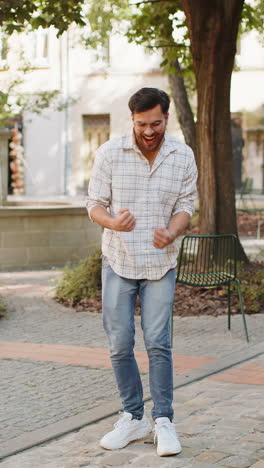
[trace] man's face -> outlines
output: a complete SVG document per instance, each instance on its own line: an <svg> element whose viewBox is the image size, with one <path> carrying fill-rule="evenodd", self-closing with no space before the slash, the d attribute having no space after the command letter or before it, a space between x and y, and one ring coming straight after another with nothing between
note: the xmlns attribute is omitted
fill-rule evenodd
<svg viewBox="0 0 264 468"><path fill-rule="evenodd" d="M156 152L160 146L163 139L167 124L168 118L168 113L166 114L163 113L160 105L159 105L149 110L142 112L132 114L132 119L134 126L134 131L137 144L143 154L147 155Z"/></svg>

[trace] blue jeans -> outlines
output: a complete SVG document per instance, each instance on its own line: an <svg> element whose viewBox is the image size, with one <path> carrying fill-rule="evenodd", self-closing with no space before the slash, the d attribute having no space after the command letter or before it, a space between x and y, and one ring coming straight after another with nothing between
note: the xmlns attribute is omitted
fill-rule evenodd
<svg viewBox="0 0 264 468"><path fill-rule="evenodd" d="M109 266L102 269L103 325L109 341L111 360L124 410L131 413L134 418L141 419L144 411L143 392L141 380L134 354L135 332L134 314L137 295L139 295L141 306L141 325L143 332L144 340L149 360L149 378L150 390L154 406L152 410L152 416L154 420L159 417L168 417L171 421L173 417L172 401L173 397L173 372L170 337L170 320L175 288L175 269L169 270L165 276L159 280L136 280L120 277Z"/></svg>

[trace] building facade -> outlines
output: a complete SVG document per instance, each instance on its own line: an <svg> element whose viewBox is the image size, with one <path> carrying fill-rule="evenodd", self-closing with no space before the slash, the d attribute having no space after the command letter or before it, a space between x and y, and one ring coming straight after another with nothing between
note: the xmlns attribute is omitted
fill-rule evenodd
<svg viewBox="0 0 264 468"><path fill-rule="evenodd" d="M135 91L144 86L157 87L170 92L167 78L160 70L161 58L158 53L150 55L145 53L142 47L127 43L124 37L111 37L109 47L101 50L100 57L94 52L86 49L80 44L77 30L71 29L61 37L57 38L55 29L51 28L13 36L8 41L0 35L0 83L6 80L11 71L11 66L17 59L18 51L23 52L25 58L30 64L30 71L25 74L21 88L24 93L59 90L61 105L56 107L52 102L39 116L29 110L22 113L21 123L24 151L23 161L24 195L30 197L61 197L66 195L82 197L86 192L90 173L96 148L110 137L131 131L131 118L127 104L128 99ZM264 168L263 141L264 99L263 91L264 73L264 52L255 34L251 33L242 39L237 57L237 66L232 78L231 99L231 110L235 117L237 125L241 125L241 148L237 153L236 171L237 189L245 177L253 178L253 188L264 192ZM175 114L173 102L171 106L168 131L181 139L183 138ZM250 115L258 115L253 126L249 119Z"/></svg>

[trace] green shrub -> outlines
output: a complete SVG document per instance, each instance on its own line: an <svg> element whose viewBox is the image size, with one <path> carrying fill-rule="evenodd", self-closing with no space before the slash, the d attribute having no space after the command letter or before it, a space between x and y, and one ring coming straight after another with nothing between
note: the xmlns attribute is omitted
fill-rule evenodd
<svg viewBox="0 0 264 468"><path fill-rule="evenodd" d="M6 308L3 301L2 297L0 295L0 317L3 317L5 314Z"/></svg>
<svg viewBox="0 0 264 468"><path fill-rule="evenodd" d="M249 314L260 313L264 312L264 264L260 262L252 262L249 264L244 264L242 263L238 265L238 277L241 283L241 290L244 304L245 312ZM232 283L232 292L235 298L235 307L239 313L240 311L239 301L237 295L237 288L235 283ZM226 289L224 294L227 295Z"/></svg>
<svg viewBox="0 0 264 468"><path fill-rule="evenodd" d="M80 261L78 265L74 267L68 263L63 270L63 271L56 288L56 295L57 299L70 300L73 305L82 299L92 297L98 295L101 289L101 250L97 249L92 255Z"/></svg>
<svg viewBox="0 0 264 468"><path fill-rule="evenodd" d="M95 308L94 310L100 310L100 304L96 303L96 305L88 303L85 299L97 300L96 296L100 296L101 292L101 250L97 249L92 255L80 261L77 266L69 265L65 266L59 279L56 289L56 298L67 306L79 307L79 310L93 310L91 307ZM252 262L249 264L239 264L239 268L238 276L241 282L241 286L244 304L246 313L264 313L264 263ZM195 288L199 293L195 296L195 300L199 305L199 299L201 295L200 303L208 309L208 303L216 304L219 300L223 302L222 313L226 313L227 305L227 287L216 289L206 290L206 298L203 287L200 291ZM232 308L235 313L240 311L236 285L232 283ZM187 287L184 287L182 292L183 300L182 308L184 303L188 305L188 309L193 309L193 304L188 304L188 301L193 297ZM0 299L0 316L1 314L1 297ZM177 298L177 308L179 305L179 298ZM221 309L218 304L217 309ZM205 309L201 308L202 312Z"/></svg>
<svg viewBox="0 0 264 468"><path fill-rule="evenodd" d="M257 313L264 311L264 293L263 295L264 287L264 267L258 271L255 271L253 275L251 271L241 271L239 276L241 281L241 288L244 301L245 307L246 312Z"/></svg>

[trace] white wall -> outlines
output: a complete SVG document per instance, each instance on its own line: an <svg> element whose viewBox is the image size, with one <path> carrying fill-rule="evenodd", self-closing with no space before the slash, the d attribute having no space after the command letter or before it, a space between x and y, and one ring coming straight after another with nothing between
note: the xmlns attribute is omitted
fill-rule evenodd
<svg viewBox="0 0 264 468"><path fill-rule="evenodd" d="M26 113L24 117L24 136L25 158L25 195L42 197L59 195L64 193L64 167L65 147L64 142L65 128L64 113L52 112L47 111L40 116L33 114Z"/></svg>
<svg viewBox="0 0 264 468"><path fill-rule="evenodd" d="M240 41L240 46L236 58L236 70L232 73L231 92L231 112L236 112L245 110L250 111L254 111L262 105L264 104L264 49L261 43L258 35L255 31L251 31L243 36Z"/></svg>
<svg viewBox="0 0 264 468"><path fill-rule="evenodd" d="M231 87L231 112L250 111L254 111L264 104L264 66L262 70L245 70L237 71L233 72L232 76Z"/></svg>
<svg viewBox="0 0 264 468"><path fill-rule="evenodd" d="M240 46L236 56L236 63L239 68L243 70L259 70L264 68L264 59L263 36L261 39L259 35L256 31L251 31L243 35L240 40Z"/></svg>

